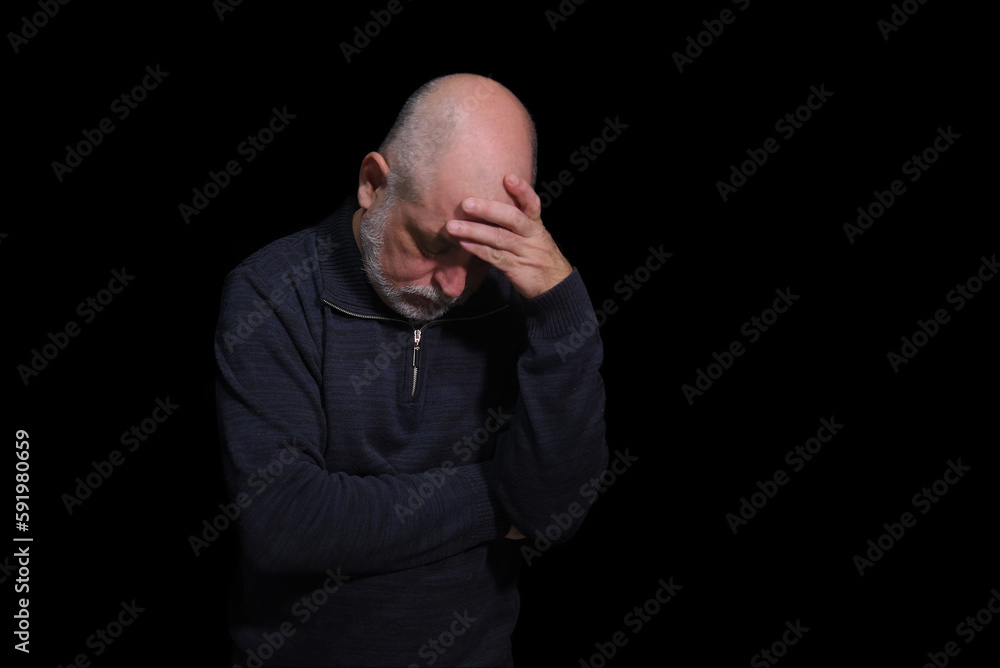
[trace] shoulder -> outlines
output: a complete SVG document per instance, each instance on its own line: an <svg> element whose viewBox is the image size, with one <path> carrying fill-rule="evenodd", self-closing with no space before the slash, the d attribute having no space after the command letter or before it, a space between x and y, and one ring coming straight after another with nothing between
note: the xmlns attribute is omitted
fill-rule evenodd
<svg viewBox="0 0 1000 668"><path fill-rule="evenodd" d="M295 275L304 271L308 272L311 265L315 271L319 259L319 255L325 243L321 225L317 225L299 231L271 242L246 258L232 270L231 274L240 274L253 273L268 281L280 282L290 280Z"/></svg>
<svg viewBox="0 0 1000 668"><path fill-rule="evenodd" d="M332 264L338 248L346 246L350 236L350 218L352 203L349 198L339 208L316 224L273 241L244 259L227 277L227 286L249 281L258 285L258 289L277 290L283 293L295 292L317 296L322 294L325 280L323 274Z"/></svg>

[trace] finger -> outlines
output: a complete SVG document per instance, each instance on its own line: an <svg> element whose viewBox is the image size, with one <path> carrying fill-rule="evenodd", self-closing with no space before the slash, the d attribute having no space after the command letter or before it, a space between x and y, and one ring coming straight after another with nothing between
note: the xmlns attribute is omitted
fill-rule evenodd
<svg viewBox="0 0 1000 668"><path fill-rule="evenodd" d="M539 220L541 213L541 207L540 198L533 189L528 181L519 177L516 174L512 173L505 176L504 183L507 190L518 203L519 207L529 219Z"/></svg>
<svg viewBox="0 0 1000 668"><path fill-rule="evenodd" d="M484 247L498 251L516 252L519 247L517 235L509 230L500 226L464 220L452 220L447 223L446 230L454 237L468 250L470 244Z"/></svg>
<svg viewBox="0 0 1000 668"><path fill-rule="evenodd" d="M475 257L484 262L503 270L510 266L510 261L514 256L508 252L485 244L479 243L465 239L459 239L459 245L466 251Z"/></svg>
<svg viewBox="0 0 1000 668"><path fill-rule="evenodd" d="M530 235L532 223L520 209L510 204L493 200L470 197L466 197L461 204L462 210L470 216L489 224L499 226L521 236Z"/></svg>

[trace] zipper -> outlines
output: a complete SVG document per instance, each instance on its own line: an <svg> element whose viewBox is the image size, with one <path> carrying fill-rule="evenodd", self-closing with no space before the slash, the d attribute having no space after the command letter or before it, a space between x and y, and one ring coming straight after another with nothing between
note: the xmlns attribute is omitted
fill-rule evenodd
<svg viewBox="0 0 1000 668"><path fill-rule="evenodd" d="M379 320L395 322L401 322L405 324L409 324L408 321L402 319L389 317L368 315L355 313L342 308L336 305L324 298L322 301L327 305L336 310L350 316L364 319Z"/></svg>
<svg viewBox="0 0 1000 668"><path fill-rule="evenodd" d="M421 329L414 329L414 345L412 359L412 367L413 369L412 378L411 397L415 396L418 377L418 362L420 347L420 342L422 334Z"/></svg>
<svg viewBox="0 0 1000 668"><path fill-rule="evenodd" d="M412 354L412 372L411 397L415 396L418 379L419 365L419 356L421 348L422 330L431 325L448 322L457 322L474 320L486 317L507 309L510 305L504 305L494 310L480 315L461 318L445 318L426 322L420 327L414 329L414 342ZM335 310L350 316L365 319L392 322L398 322L410 325L410 321L398 318L360 314L352 312L335 305L326 299L322 299L324 303Z"/></svg>

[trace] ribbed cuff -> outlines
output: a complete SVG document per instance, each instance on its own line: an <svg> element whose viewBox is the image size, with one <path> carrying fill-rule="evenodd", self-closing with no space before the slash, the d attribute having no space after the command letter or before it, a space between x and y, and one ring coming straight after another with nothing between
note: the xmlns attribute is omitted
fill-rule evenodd
<svg viewBox="0 0 1000 668"><path fill-rule="evenodd" d="M543 294L533 299L524 300L524 310L527 320L528 337L548 339L563 337L580 330L584 326L590 327L597 322L585 285L579 272L575 267L572 273L564 280Z"/></svg>

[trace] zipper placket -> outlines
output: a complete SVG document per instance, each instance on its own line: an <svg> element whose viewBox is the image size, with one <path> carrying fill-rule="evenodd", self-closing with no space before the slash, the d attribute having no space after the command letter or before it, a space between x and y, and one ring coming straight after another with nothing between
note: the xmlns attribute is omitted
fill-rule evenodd
<svg viewBox="0 0 1000 668"><path fill-rule="evenodd" d="M414 343L412 359L412 376L411 397L415 396L418 381L419 363L419 358L421 349L422 331L423 329L432 325L449 322L459 322L480 319L489 316L506 309L509 305L505 305L501 307L480 315L462 318L446 318L430 321L426 323L419 328L414 329Z"/></svg>
<svg viewBox="0 0 1000 668"><path fill-rule="evenodd" d="M419 355L421 348L422 330L429 326L446 322L459 322L480 319L494 314L506 309L510 305L505 305L492 311L476 316L461 318L447 318L429 321L425 323L420 327L414 329L414 345L412 353L412 374L411 397L415 396L418 379L419 361ZM334 309L350 316L365 319L404 323L410 327L410 321L401 319L388 317L368 315L355 313L342 308L323 298L324 303Z"/></svg>

